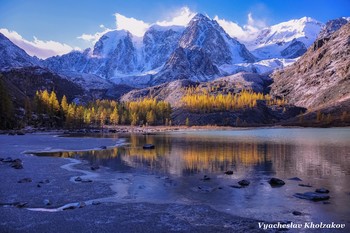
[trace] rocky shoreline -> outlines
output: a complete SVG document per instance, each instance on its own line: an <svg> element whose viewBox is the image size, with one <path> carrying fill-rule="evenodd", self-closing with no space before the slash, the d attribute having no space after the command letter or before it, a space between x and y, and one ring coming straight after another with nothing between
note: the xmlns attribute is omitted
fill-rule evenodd
<svg viewBox="0 0 350 233"><path fill-rule="evenodd" d="M93 128L71 129L60 129L38 128L26 128L18 130L0 130L0 135L9 135L14 136L14 135L37 134L58 134L62 135L79 134L89 134L108 133L106 134L125 133L148 134L166 132L186 131L221 130L240 130L260 128L301 128L298 126L283 126L279 125L273 126L264 126L256 127L258 126L246 127L218 126L206 125L208 126L135 126L119 125L117 126L110 126L102 128Z"/></svg>

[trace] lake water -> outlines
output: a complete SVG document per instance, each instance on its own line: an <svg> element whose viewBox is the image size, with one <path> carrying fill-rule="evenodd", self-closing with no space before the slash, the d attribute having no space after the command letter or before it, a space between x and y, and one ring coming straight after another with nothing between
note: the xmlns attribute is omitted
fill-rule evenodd
<svg viewBox="0 0 350 233"><path fill-rule="evenodd" d="M102 135L117 139L125 138L126 145L109 149L78 152L66 152L42 153L38 155L80 158L88 161L92 164L102 165L111 169L103 173L100 178L112 183L112 187L118 194L113 197L118 201L143 201L164 203L171 202L194 204L207 204L218 210L241 216L269 221L318 222L322 221L328 223L332 222L350 224L350 128L339 128L317 129L312 128L272 129L259 129L220 131L190 131L163 133L152 135L137 135L133 134L115 135ZM325 188L330 190L330 198L328 202L314 202L296 198L292 194L313 191L317 188ZM271 187L267 182L273 176L284 180L287 184L278 188ZM251 182L248 187L237 189L229 186L236 185L240 179L246 179ZM147 143L156 145L154 150L145 150L141 147ZM300 216L293 216L292 211L299 211L304 214ZM302 181L288 180L293 177L299 177ZM313 187L302 187L298 184L309 184ZM233 171L232 175L223 174L229 170ZM203 180L204 176L210 177L210 180ZM101 135L89 135L97 138Z"/></svg>

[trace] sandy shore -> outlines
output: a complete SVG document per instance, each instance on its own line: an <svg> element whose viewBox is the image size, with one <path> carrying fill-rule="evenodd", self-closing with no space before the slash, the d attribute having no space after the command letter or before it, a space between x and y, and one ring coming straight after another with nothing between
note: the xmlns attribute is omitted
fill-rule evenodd
<svg viewBox="0 0 350 233"><path fill-rule="evenodd" d="M238 217L217 211L207 206L203 205L168 203L159 204L140 202L135 203L125 202L91 202L94 200L115 194L108 183L96 179L100 172L105 172L103 168L93 172L83 163L75 166L79 161L61 158L43 157L37 157L21 153L26 151L61 149L86 149L97 148L102 145L109 146L115 146L115 139L102 138L98 139L85 139L83 144L79 138L65 138L49 137L45 135L36 135L14 136L0 135L0 158L22 159L23 163L23 169L13 169L9 163L0 162L1 177L0 182L1 189L0 194L0 232L112 232L259 232L264 230L259 229L257 220ZM76 208L51 212L29 210L33 208L41 208L56 210L64 205L81 202L81 208ZM74 177L87 175L93 182L74 182ZM17 183L24 178L30 178L31 182ZM14 206L19 203L27 203L21 208ZM45 200L50 200L50 206L46 205Z"/></svg>

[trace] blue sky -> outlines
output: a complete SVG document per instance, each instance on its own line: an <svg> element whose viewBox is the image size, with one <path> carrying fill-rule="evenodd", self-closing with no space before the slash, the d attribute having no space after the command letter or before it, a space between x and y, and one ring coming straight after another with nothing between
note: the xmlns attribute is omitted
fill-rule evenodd
<svg viewBox="0 0 350 233"><path fill-rule="evenodd" d="M175 1L165 0L66 0L0 0L0 24L1 32L7 35L12 35L15 39L24 41L23 43L31 43L33 52L36 46L51 49L52 54L59 54L77 47L84 48L91 46L96 36L100 36L105 31L118 28L123 29L142 27L146 27L154 23L163 21L172 22L174 17L189 17L198 12L206 14L213 19L216 15L223 20L235 23L241 27L250 24L258 28L305 16L311 17L322 22L343 16L350 16L350 0L276 0L264 1L254 0L250 1L246 0L203 0L191 1L179 0ZM130 21L131 17L139 21ZM123 26L124 22L130 26ZM251 21L247 20L249 14ZM51 55L50 50L46 56ZM133 22L138 25L133 26ZM62 50L58 52L54 50Z"/></svg>

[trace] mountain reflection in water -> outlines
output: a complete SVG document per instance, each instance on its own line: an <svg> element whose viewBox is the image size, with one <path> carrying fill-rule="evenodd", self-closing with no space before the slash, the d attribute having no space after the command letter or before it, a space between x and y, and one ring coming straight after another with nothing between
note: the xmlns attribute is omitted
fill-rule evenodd
<svg viewBox="0 0 350 233"><path fill-rule="evenodd" d="M79 152L59 152L37 153L37 155L43 155L86 159L92 163L107 166L116 170L128 170L132 168L138 168L181 176L196 173L221 173L231 169L236 174L258 173L271 174L278 174L283 177L294 176L316 176L320 178L324 176L341 176L349 174L350 166L349 155L350 145L345 143L333 144L329 141L301 139L299 141L275 139L269 140L262 140L258 137L207 136L203 135L174 133L173 134L139 135L132 134L126 136L128 144L124 146L105 150L95 150ZM155 150L145 150L141 147L146 144L155 144Z"/></svg>
<svg viewBox="0 0 350 233"><path fill-rule="evenodd" d="M139 201L184 201L188 203L197 203L209 205L221 211L225 211L242 216L270 221L278 219L286 220L325 222L333 221L341 223L349 223L348 218L350 214L349 198L350 190L350 128L308 129L263 129L220 131L197 131L175 132L150 135L131 134L121 135L91 135L97 137L125 138L126 144L120 147L80 152L63 152L37 153L37 155L55 156L84 159L95 165L100 165L111 168L102 178L110 181L121 199L125 198L134 198ZM330 202L326 204L299 199L292 194L312 191L321 187L330 190ZM277 177L285 181L286 185L279 188L272 188L267 181L272 177ZM251 182L248 187L240 189L231 188L241 179L246 179ZM295 210L302 211L305 215L293 218L291 213ZM156 149L148 150L143 150L143 144L154 144ZM299 186L300 183L313 185L309 188ZM224 171L233 170L233 175L225 175ZM210 181L203 181L204 175L211 177ZM299 177L302 181L288 180L293 177ZM127 181L123 180L124 175Z"/></svg>

